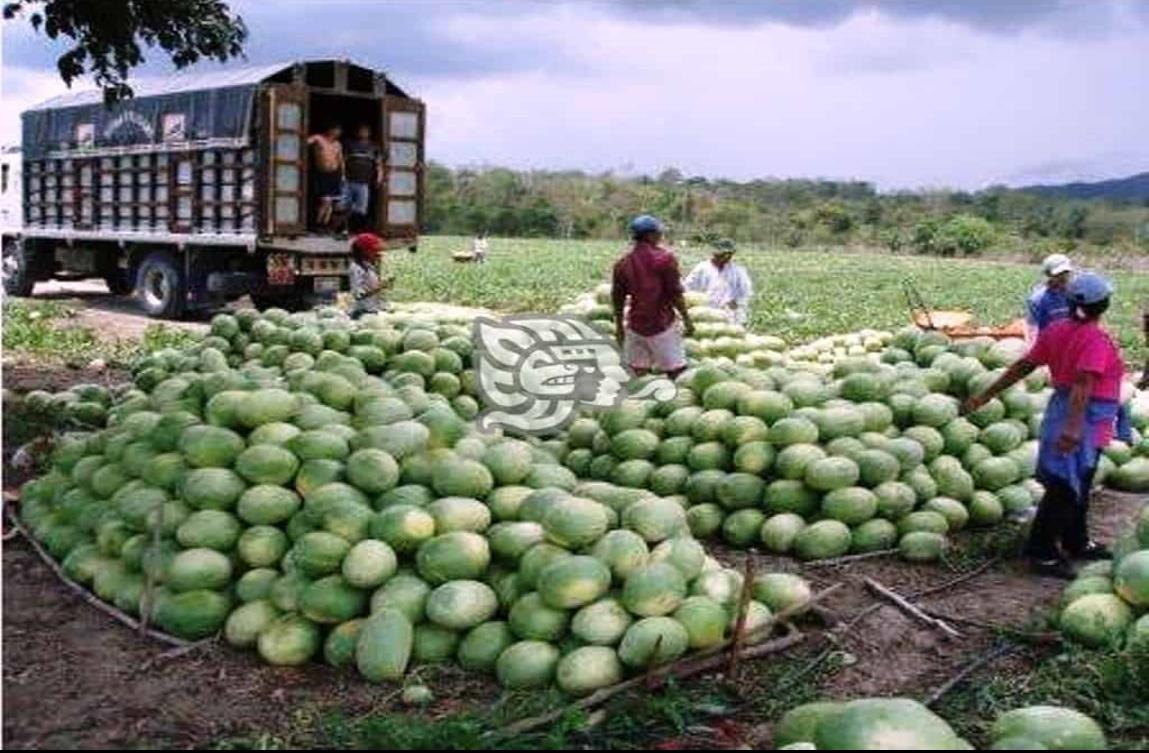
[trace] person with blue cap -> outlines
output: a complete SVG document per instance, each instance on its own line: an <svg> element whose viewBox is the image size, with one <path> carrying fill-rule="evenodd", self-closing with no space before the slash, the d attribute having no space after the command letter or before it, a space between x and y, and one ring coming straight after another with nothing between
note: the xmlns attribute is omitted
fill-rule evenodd
<svg viewBox="0 0 1149 753"><path fill-rule="evenodd" d="M640 377L655 367L673 379L687 367L682 331L688 336L693 334L693 325L683 297L683 289L677 259L671 251L661 246L662 224L652 215L641 215L631 220L630 229L634 244L630 251L614 265L612 283L612 298L617 340L623 349L625 362Z"/></svg>
<svg viewBox="0 0 1149 753"><path fill-rule="evenodd" d="M703 261L694 267L683 283L687 290L706 293L709 307L722 311L732 323L744 326L747 322L749 302L753 293L753 287L749 276L744 268L732 261L736 248L735 243L729 239L713 240L711 259Z"/></svg>
<svg viewBox="0 0 1149 753"><path fill-rule="evenodd" d="M1040 331L1053 322L1068 317L1070 308L1067 296L1067 288L1072 277L1074 268L1071 261L1066 255L1058 253L1047 256L1042 263L1042 269L1044 280L1032 289L1026 303L1026 324L1027 340L1032 345Z"/></svg>
<svg viewBox="0 0 1149 753"><path fill-rule="evenodd" d="M1113 287L1107 279L1091 272L1082 272L1071 280L1066 289L1070 317L1052 322L1041 331L1031 349L984 392L969 398L962 406L963 413L972 413L1039 367L1048 366L1054 391L1043 416L1039 445L1037 477L1046 489L1033 522L1025 552L1037 573L1069 579L1076 575L1069 559L1106 559L1110 552L1088 536L1087 519L1090 491L1102 448L1112 439L1116 431L1124 440L1130 430L1119 420L1121 387L1125 366L1119 349L1112 336L1101 326L1101 318L1110 305Z"/></svg>

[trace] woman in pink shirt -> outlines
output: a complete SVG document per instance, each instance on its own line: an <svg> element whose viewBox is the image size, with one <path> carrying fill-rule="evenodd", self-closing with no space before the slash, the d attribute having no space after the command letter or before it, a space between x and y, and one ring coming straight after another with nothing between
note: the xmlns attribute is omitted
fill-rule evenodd
<svg viewBox="0 0 1149 753"><path fill-rule="evenodd" d="M1112 439L1120 410L1120 389L1124 368L1120 350L1099 321L1109 306L1113 286L1104 278L1092 273L1082 273L1073 279L1067 291L1071 309L1071 317L1057 321L1042 330L1031 350L982 394L970 397L963 406L964 413L974 411L1039 367L1049 366L1054 392L1043 417L1039 451L1037 476L1046 489L1032 526L1025 553L1038 573L1071 579L1075 574L1069 560L1109 558L1108 550L1088 537L1087 518L1089 495L1101 448Z"/></svg>

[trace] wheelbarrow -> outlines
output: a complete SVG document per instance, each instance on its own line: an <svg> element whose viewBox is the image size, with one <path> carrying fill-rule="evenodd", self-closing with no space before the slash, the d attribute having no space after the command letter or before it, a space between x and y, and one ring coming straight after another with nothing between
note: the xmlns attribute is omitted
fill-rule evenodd
<svg viewBox="0 0 1149 753"><path fill-rule="evenodd" d="M985 337L996 339L1024 338L1026 334L1024 319L1016 319L1002 326L975 326L972 312L953 310L932 310L910 278L903 280L903 289L905 293L912 323L921 330L941 332L954 339L967 339Z"/></svg>

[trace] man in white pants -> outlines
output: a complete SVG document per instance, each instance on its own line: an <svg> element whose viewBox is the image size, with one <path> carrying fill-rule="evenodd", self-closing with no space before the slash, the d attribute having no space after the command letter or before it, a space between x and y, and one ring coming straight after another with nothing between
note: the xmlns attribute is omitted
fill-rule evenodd
<svg viewBox="0 0 1149 753"><path fill-rule="evenodd" d="M687 290L706 293L710 307L723 311L733 323L745 326L748 319L748 307L753 291L749 276L743 267L731 262L736 249L734 242L726 238L712 243L713 252L711 259L698 263L686 278L684 284Z"/></svg>
<svg viewBox="0 0 1149 753"><path fill-rule="evenodd" d="M686 335L693 335L693 327L684 300L679 268L675 254L659 245L662 238L662 224L653 216L644 215L634 218L630 226L634 244L630 252L617 262L613 271L612 295L617 341L623 346L625 361L639 377L656 368L672 379L687 368L682 332L676 319L680 316Z"/></svg>

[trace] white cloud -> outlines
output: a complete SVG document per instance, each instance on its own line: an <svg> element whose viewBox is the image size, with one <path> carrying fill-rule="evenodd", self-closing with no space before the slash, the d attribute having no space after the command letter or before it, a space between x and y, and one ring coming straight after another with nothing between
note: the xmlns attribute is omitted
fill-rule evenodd
<svg viewBox="0 0 1149 753"><path fill-rule="evenodd" d="M502 38L542 37L565 54L583 54L598 71L593 75L521 74L492 76L480 81L426 80L418 91L430 102L431 155L448 162L608 169L630 164L648 173L673 164L690 173L746 178L765 176L816 176L871 179L883 186L981 186L1023 175L1028 167L1057 158L1106 174L1125 174L1149 168L1149 145L1140 134L1149 117L1149 102L1139 94L1149 90L1149 35L1142 26L1120 36L989 35L944 19L896 20L871 11L827 30L768 24L743 27L684 25L650 26L614 18L530 17L500 24Z"/></svg>
<svg viewBox="0 0 1149 753"><path fill-rule="evenodd" d="M25 109L49 98L69 91L54 70L46 71L7 65L3 65L0 69L0 145L19 144L21 127L19 114Z"/></svg>
<svg viewBox="0 0 1149 753"><path fill-rule="evenodd" d="M421 25L403 51L363 43L354 31L309 39L293 31L324 12L317 3L290 3L282 20L270 13L252 15L253 63L269 62L262 55L303 58L333 52L389 68L388 49L403 61L399 84L429 104L429 156L450 164L491 164L544 168L629 169L650 173L674 165L688 173L730 177L831 177L873 180L883 187L952 186L975 188L996 182L1025 182L1045 176L1098 178L1149 170L1149 144L1143 133L1149 110L1149 27L1143 5L1056 4L1057 34L1041 23L994 21L997 6L983 3L976 23L963 22L953 14L907 13L906 7L876 5L823 24L794 24L768 14L741 22L707 23L702 4L673 23L653 23L649 14L612 12L617 6L588 3L531 3L493 13L480 3L437 3L397 12L387 4L355 4L362 26L395 30L405 24ZM64 90L52 70L34 68L25 57L5 69L0 142L17 135L19 109ZM426 44L428 24L435 29L435 45ZM1069 18L1082 33L1065 33ZM501 64L472 69L474 60Z"/></svg>

